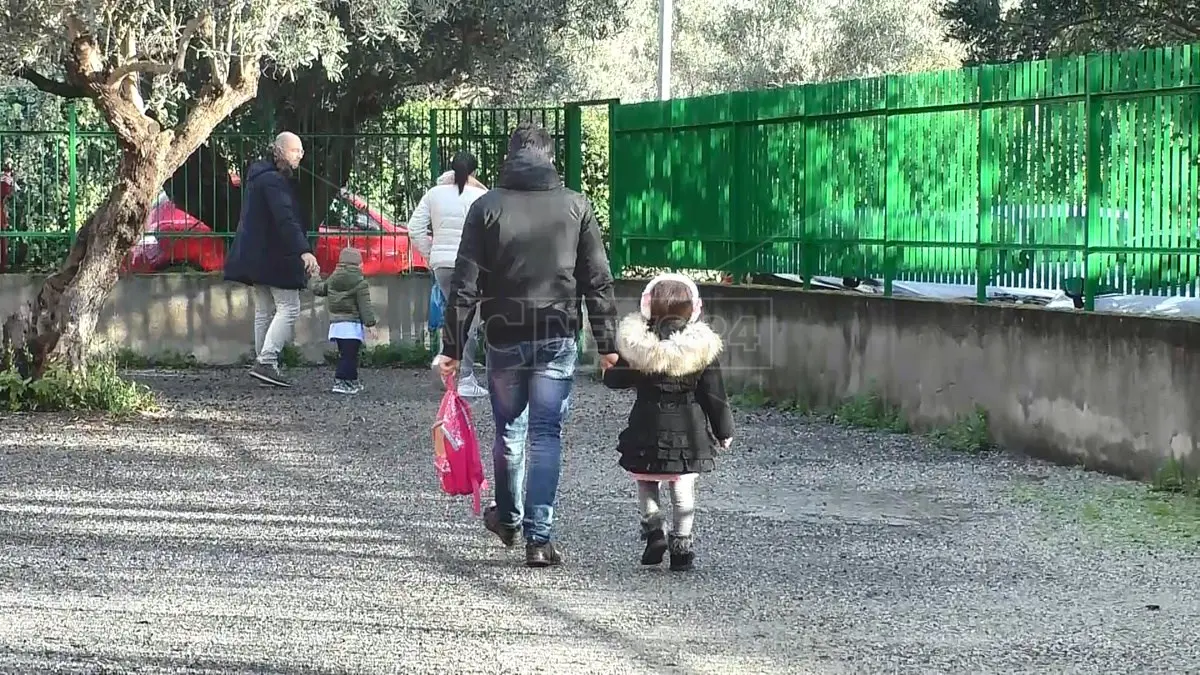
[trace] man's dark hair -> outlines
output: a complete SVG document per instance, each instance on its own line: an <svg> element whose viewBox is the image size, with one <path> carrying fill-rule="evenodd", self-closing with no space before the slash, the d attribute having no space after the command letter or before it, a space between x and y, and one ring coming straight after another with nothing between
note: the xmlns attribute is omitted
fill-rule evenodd
<svg viewBox="0 0 1200 675"><path fill-rule="evenodd" d="M552 137L547 130L540 126L529 122L525 122L518 125L511 134L508 149L508 155L512 155L520 151L530 151L540 153L552 160L554 156L554 145Z"/></svg>

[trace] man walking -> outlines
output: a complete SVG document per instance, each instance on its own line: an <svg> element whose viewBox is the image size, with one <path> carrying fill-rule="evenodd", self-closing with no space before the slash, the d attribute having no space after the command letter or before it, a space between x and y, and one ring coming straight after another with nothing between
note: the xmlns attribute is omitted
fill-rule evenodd
<svg viewBox="0 0 1200 675"><path fill-rule="evenodd" d="M298 136L287 131L277 136L272 146L272 157L250 164L243 182L242 204L237 232L227 255L224 279L253 286L255 307L255 352L257 359L249 374L264 382L281 387L292 386L278 369L278 354L292 338L295 323L300 311L300 290L306 287L308 277L319 269L307 237L298 201L291 179L303 156L303 146Z"/></svg>
<svg viewBox="0 0 1200 675"><path fill-rule="evenodd" d="M545 129L523 123L513 132L496 188L476 200L467 214L447 302L443 374L455 373L462 355L465 333L478 304L487 341L487 370L496 435L493 451L496 505L485 512L485 525L510 547L524 530L527 566L542 567L561 564L563 558L552 540L554 510L562 460L561 432L570 397L577 357L576 336L580 327L580 298L585 299L593 336L605 370L616 363L616 306L609 264L592 206L585 196L564 187L553 165L553 141Z"/></svg>

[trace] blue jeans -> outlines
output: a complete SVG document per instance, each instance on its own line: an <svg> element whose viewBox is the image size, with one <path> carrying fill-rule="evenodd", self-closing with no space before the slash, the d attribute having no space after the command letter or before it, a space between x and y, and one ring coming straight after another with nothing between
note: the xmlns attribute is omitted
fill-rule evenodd
<svg viewBox="0 0 1200 675"><path fill-rule="evenodd" d="M359 351L362 343L355 339L346 339L336 338L335 342L339 353L334 379L354 382L358 381L358 369Z"/></svg>
<svg viewBox="0 0 1200 675"><path fill-rule="evenodd" d="M496 511L501 525L514 529L521 525L527 543L544 544L551 540L555 504L562 463L561 431L568 407L577 359L576 341L571 337L487 347L489 389L496 430L493 452Z"/></svg>

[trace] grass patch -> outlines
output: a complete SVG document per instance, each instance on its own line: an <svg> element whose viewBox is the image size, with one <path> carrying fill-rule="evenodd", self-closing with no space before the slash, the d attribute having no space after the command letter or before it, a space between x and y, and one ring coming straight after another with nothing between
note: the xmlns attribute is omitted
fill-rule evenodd
<svg viewBox="0 0 1200 675"><path fill-rule="evenodd" d="M742 392L738 392L729 396L729 403L735 407L747 409L774 407L772 399L766 395L763 391L755 389L751 389Z"/></svg>
<svg viewBox="0 0 1200 675"><path fill-rule="evenodd" d="M899 408L888 403L880 396L874 393L850 397L836 407L833 416L836 423L846 426L886 431L893 433L908 433L910 428Z"/></svg>
<svg viewBox="0 0 1200 675"><path fill-rule="evenodd" d="M379 344L360 350L359 355L359 366L366 368L406 368L417 367L428 368L435 354L426 343L393 343ZM325 352L325 364L334 366L338 359L338 353L335 349Z"/></svg>
<svg viewBox="0 0 1200 675"><path fill-rule="evenodd" d="M277 356L277 364L280 368L289 369L299 368L314 365L306 359L302 351L295 344L289 343L282 348Z"/></svg>
<svg viewBox="0 0 1200 675"><path fill-rule="evenodd" d="M1035 506L1045 519L1045 537L1063 538L1065 524L1074 527L1083 538L1102 545L1193 549L1200 541L1200 500L1193 495L1158 491L1152 487L1134 483L1091 485L1085 491L1049 484L1023 484L1013 489L1009 497L1016 503Z"/></svg>
<svg viewBox="0 0 1200 675"><path fill-rule="evenodd" d="M359 366L369 368L428 367L435 354L425 343L379 343L360 350ZM127 348L122 348L114 353L109 360L119 369L139 369L182 370L207 367L205 363L199 362L193 355L170 351L151 356L144 355ZM284 369L293 369L323 365L306 358L303 351L294 344L289 343L279 352L277 364ZM240 356L237 366L247 366L253 364L255 357L251 351ZM323 360L325 365L334 365L338 359L336 350L325 351Z"/></svg>
<svg viewBox="0 0 1200 675"><path fill-rule="evenodd" d="M124 369L148 369L171 370L182 370L195 368L201 365L193 355L169 350L153 356L145 356L127 348L122 348L114 354L113 361L117 368Z"/></svg>
<svg viewBox="0 0 1200 675"><path fill-rule="evenodd" d="M981 454L994 449L990 433L987 410L980 406L976 406L975 412L971 415L965 416L949 426L931 431L928 435L940 445L948 449L969 454Z"/></svg>
<svg viewBox="0 0 1200 675"><path fill-rule="evenodd" d="M116 415L128 415L152 410L158 407L153 392L143 385L126 379L120 375L115 359L103 359L90 365L84 375L53 366L39 381L25 378L14 370L0 371L0 406L12 412L57 412L61 411L110 413Z"/></svg>
<svg viewBox="0 0 1200 675"><path fill-rule="evenodd" d="M1195 499L1200 499L1200 477L1177 459L1172 458L1162 467L1156 473L1151 485L1151 492L1175 494L1183 495Z"/></svg>
<svg viewBox="0 0 1200 675"><path fill-rule="evenodd" d="M893 433L911 433L912 429L899 407L888 403L880 394L872 393L849 397L831 408L819 408L805 398L775 399L758 389L749 389L729 396L730 405L744 409L759 409L766 408L816 417L847 427L875 430ZM986 409L977 406L973 414L962 417L950 425L934 429L927 434L939 446L955 451L977 454L996 449L991 440Z"/></svg>

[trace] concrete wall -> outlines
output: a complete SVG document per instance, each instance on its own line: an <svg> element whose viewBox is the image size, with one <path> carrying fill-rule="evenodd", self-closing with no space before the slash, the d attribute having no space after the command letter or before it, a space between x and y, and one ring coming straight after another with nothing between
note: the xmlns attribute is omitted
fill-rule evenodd
<svg viewBox="0 0 1200 675"><path fill-rule="evenodd" d="M783 397L794 397L829 404L853 395L876 392L900 406L917 428L949 424L982 405L988 412L994 439L1006 448L1049 459L1137 477L1149 477L1171 457L1194 465L1200 432L1200 322L966 303L954 303L763 288L704 286L705 309L730 340L727 377L733 388L754 386Z"/></svg>
<svg viewBox="0 0 1200 675"><path fill-rule="evenodd" d="M122 278L108 300L98 326L100 347L126 347L148 356L168 352L194 355L200 362L216 365L234 364L253 352L253 299L249 287L224 283L219 276L173 274ZM372 296L380 317L380 338L397 342L425 340L430 282L428 277L382 279L372 283ZM295 342L311 360L319 360L330 347L326 339L328 326L322 300L302 292L302 311L296 327ZM22 303L35 297L42 279L23 275L0 275L0 316L6 317Z"/></svg>
<svg viewBox="0 0 1200 675"><path fill-rule="evenodd" d="M1194 413L1200 392L1200 323L1186 321L850 295L748 287L705 286L705 314L727 341L725 364L731 390L756 386L780 397L796 397L816 403L832 403L852 395L876 392L900 406L918 428L945 424L972 413L976 404L987 408L994 436L1004 447L1042 457L1130 475L1148 477L1170 457L1187 462L1199 461L1200 417ZM101 333L110 343L150 354L169 350L191 354L208 363L234 363L251 349L253 307L247 289L205 276L150 276L122 280L102 316ZM429 288L428 277L374 279L371 293L381 309L382 330L392 341L423 340ZM315 359L326 349L324 312L307 296L296 340ZM6 314L37 291L37 279L0 275L0 313ZM623 312L635 311L640 282L618 282Z"/></svg>

